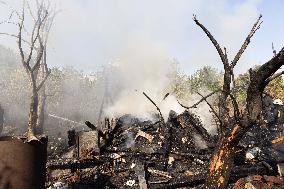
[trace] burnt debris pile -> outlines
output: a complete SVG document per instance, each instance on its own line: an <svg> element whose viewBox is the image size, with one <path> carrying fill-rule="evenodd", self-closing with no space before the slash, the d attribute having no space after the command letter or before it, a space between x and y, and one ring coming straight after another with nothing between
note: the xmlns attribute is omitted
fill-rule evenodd
<svg viewBox="0 0 284 189"><path fill-rule="evenodd" d="M89 127L89 131L84 131L76 132L73 130L68 131L68 147L61 146L61 150L57 150L57 155L50 154L47 166L48 170L47 187L52 188L136 188L144 189L153 188L165 188L194 187L204 183L211 156L218 140L218 136L211 136L203 126L199 118L191 112L186 111L178 115L172 110L166 123L162 118L155 121L141 120L130 115L125 115L116 120L105 119L102 129L87 121L85 125ZM235 160L235 166L232 171L230 178L231 183L235 182L240 178L250 175L278 175L283 161L283 152L274 145L271 141L271 132L265 128L248 132L239 146L238 154ZM265 135L268 140L258 140Z"/></svg>

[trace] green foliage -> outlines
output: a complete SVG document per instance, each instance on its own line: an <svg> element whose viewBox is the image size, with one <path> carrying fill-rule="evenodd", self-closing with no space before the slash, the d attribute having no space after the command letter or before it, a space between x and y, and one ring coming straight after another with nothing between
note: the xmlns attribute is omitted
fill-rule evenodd
<svg viewBox="0 0 284 189"><path fill-rule="evenodd" d="M189 82L191 93L195 92L193 91L198 91L202 89L208 90L210 91L214 91L221 88L222 84L223 74L216 69L213 68L209 66L205 66L205 67L199 70L191 76L190 77L188 82Z"/></svg>
<svg viewBox="0 0 284 189"><path fill-rule="evenodd" d="M187 95L189 92L188 80L188 76L180 71L177 66L173 69L173 71L170 76L170 83L168 87L167 91L171 91L171 93L175 94L176 97L180 99L184 99Z"/></svg>
<svg viewBox="0 0 284 189"><path fill-rule="evenodd" d="M281 77L278 77L273 80L269 83L265 89L265 92L269 94L275 99L281 99L284 103L284 88L283 77L279 76Z"/></svg>
<svg viewBox="0 0 284 189"><path fill-rule="evenodd" d="M247 71L246 73L238 75L238 76L235 80L235 88L233 89L233 93L235 94L237 101L241 106L244 106L245 104L246 96L247 96L246 92L250 81L249 74Z"/></svg>
<svg viewBox="0 0 284 189"><path fill-rule="evenodd" d="M241 74L237 77L235 81L236 85L235 84L234 92L236 96L239 103L245 105L247 86L248 88L249 82L249 72L245 72L247 73ZM279 77L275 79L268 84L265 89L265 93L269 94L270 95L275 99L281 99L283 102L284 98L284 87L283 78L281 77ZM258 68L257 66L253 69L257 69Z"/></svg>

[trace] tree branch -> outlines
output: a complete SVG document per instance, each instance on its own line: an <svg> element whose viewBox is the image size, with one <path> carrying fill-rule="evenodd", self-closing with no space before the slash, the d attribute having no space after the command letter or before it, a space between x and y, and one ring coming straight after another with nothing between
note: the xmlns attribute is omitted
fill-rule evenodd
<svg viewBox="0 0 284 189"><path fill-rule="evenodd" d="M197 102L191 106L189 107L183 105L178 101L179 104L184 108L189 109L193 108L197 108L197 104L198 105L202 102L204 101L211 96L221 91L222 90L218 90L214 91L203 97ZM198 93L197 91L196 93Z"/></svg>
<svg viewBox="0 0 284 189"><path fill-rule="evenodd" d="M143 95L156 107L159 113L161 121L164 123L165 123L164 120L164 119L160 110L160 109L152 99L144 92L143 91Z"/></svg>
<svg viewBox="0 0 284 189"><path fill-rule="evenodd" d="M46 73L45 77L44 78L39 85L38 84L36 91L37 89L37 93L39 91L47 79L51 72L50 68Z"/></svg>
<svg viewBox="0 0 284 189"><path fill-rule="evenodd" d="M240 118L241 114L239 110L239 107L236 99L234 95L230 93L228 93L228 96L230 96L231 100L234 110L234 116L237 120L238 121L239 121L241 117Z"/></svg>
<svg viewBox="0 0 284 189"><path fill-rule="evenodd" d="M250 32L246 38L243 44L238 52L231 63L231 67L234 68L241 56L247 47L250 42L251 39L255 33L260 27L261 23L262 25L262 21L260 22L261 17L262 19L262 15L260 15L255 23L252 28Z"/></svg>
<svg viewBox="0 0 284 189"><path fill-rule="evenodd" d="M247 104L246 106L247 120L251 124L255 124L257 121L259 117L262 110L262 96L265 86L266 88L267 83L267 79L271 77L277 70L281 68L282 65L284 65L284 48L282 48L280 52L274 57L269 61L264 64L254 72L251 71L250 78L250 83L247 90L247 96L246 100Z"/></svg>
<svg viewBox="0 0 284 189"><path fill-rule="evenodd" d="M266 85L273 80L279 77L283 74L284 74L284 71L277 73L266 79L265 84L266 82Z"/></svg>
<svg viewBox="0 0 284 189"><path fill-rule="evenodd" d="M205 26L203 25L197 20L196 15L193 15L193 19L196 24L203 30L208 37L215 47L221 59L221 60L225 67L228 67L229 66L227 57L226 56L222 50L218 42L217 41Z"/></svg>
<svg viewBox="0 0 284 189"><path fill-rule="evenodd" d="M277 55L276 50L275 50L273 42L272 43L272 50L274 57Z"/></svg>
<svg viewBox="0 0 284 189"><path fill-rule="evenodd" d="M207 98L208 94L207 96L203 96L202 94L197 91L196 93L200 96L203 98L201 99L205 99L204 100L210 108L211 110L218 120L220 124L221 126L222 124L222 122L219 116L213 107L207 100L208 96Z"/></svg>

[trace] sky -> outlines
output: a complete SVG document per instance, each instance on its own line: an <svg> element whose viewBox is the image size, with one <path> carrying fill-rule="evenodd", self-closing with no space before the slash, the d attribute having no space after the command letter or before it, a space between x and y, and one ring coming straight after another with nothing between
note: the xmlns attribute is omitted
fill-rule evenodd
<svg viewBox="0 0 284 189"><path fill-rule="evenodd" d="M205 66L211 66L222 70L222 64L214 47L201 29L196 25L192 19L193 14L196 14L199 21L209 29L221 46L226 46L230 61L234 57L259 15L263 15L263 23L252 39L250 44L237 65L236 72L241 73L258 64L265 63L273 56L271 45L273 41L276 50L280 50L284 45L283 33L284 29L284 1L280 0L203 0L51 0L60 12L56 17L50 35L48 46L48 65L57 67L70 66L85 72L94 72L109 63L118 61L123 57L127 59L127 55L138 54L154 57L156 51L159 59L171 60L176 59L179 63L180 69L189 74ZM16 9L22 8L19 0L6 0L9 6L0 3L0 20L6 20L11 12L11 8ZM13 49L17 52L15 39L0 35L0 44ZM0 24L0 32L16 33L15 27L5 24ZM132 57L132 64L142 64L138 55L137 61Z"/></svg>

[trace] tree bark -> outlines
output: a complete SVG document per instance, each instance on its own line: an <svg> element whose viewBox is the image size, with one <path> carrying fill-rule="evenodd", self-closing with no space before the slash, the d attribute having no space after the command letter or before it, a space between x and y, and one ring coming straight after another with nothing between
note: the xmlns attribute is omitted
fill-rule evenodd
<svg viewBox="0 0 284 189"><path fill-rule="evenodd" d="M33 136L33 130L35 127L37 122L38 114L37 116L38 104L38 92L37 94L36 89L33 89L33 93L31 97L30 106L28 122L28 138L32 136Z"/></svg>
<svg viewBox="0 0 284 189"><path fill-rule="evenodd" d="M43 84L39 92L39 96L38 98L39 100L37 114L38 116L36 125L35 129L35 133L38 134L43 134L43 127L45 119L45 114L46 96L46 91L45 84ZM44 80L48 71L49 70L45 68L47 67L46 60L46 44L45 47L43 54L43 59L41 65L41 70L40 77L42 81Z"/></svg>
<svg viewBox="0 0 284 189"><path fill-rule="evenodd" d="M4 108L3 110L0 104L0 134L1 134L3 129L4 123Z"/></svg>
<svg viewBox="0 0 284 189"><path fill-rule="evenodd" d="M39 98L37 114L38 116L36 125L35 130L35 134L43 134L43 128L45 120L45 110L46 98L45 89L45 85L43 85L43 86L40 93Z"/></svg>
<svg viewBox="0 0 284 189"><path fill-rule="evenodd" d="M261 119L262 105L262 96L264 88L268 83L265 81L278 70L284 63L284 53L282 49L276 56L266 63L261 66L257 71L253 72L251 70L251 80L247 92L247 104L245 112L240 123L234 123L232 128L228 125L229 130L220 140L216 149L212 157L210 162L210 166L207 181L206 188L213 188L224 189L226 188L233 164L237 145L242 138L245 133L252 127L257 127L260 119ZM233 123L234 119L230 122Z"/></svg>
<svg viewBox="0 0 284 189"><path fill-rule="evenodd" d="M223 137L221 139L218 145L213 154L211 159L209 171L209 175L207 180L207 184L206 188L212 188L225 189L228 183L230 175L230 173L234 164L234 158L236 150L236 146L238 138L240 138L240 133L241 135L244 131L240 125L239 124L235 124L231 130Z"/></svg>

